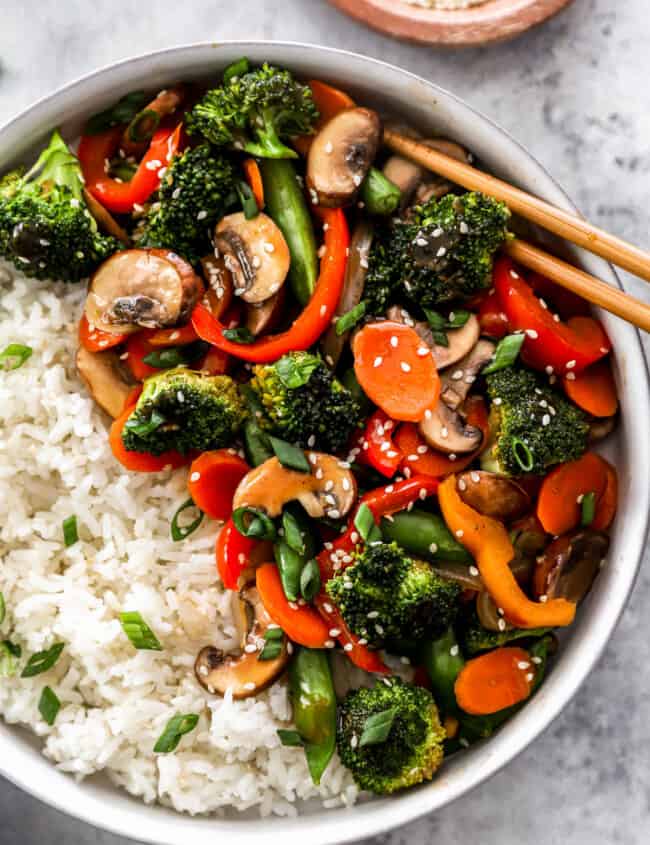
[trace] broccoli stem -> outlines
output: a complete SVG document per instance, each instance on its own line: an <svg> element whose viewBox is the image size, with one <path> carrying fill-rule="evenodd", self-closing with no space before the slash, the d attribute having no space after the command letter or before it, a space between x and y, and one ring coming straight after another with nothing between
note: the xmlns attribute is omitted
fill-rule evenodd
<svg viewBox="0 0 650 845"><path fill-rule="evenodd" d="M297 158L298 154L293 150L282 143L277 133L275 122L277 118L274 109L265 109L258 113L259 121L255 122L254 132L259 142L245 141L244 148L250 154L262 158L280 159Z"/></svg>

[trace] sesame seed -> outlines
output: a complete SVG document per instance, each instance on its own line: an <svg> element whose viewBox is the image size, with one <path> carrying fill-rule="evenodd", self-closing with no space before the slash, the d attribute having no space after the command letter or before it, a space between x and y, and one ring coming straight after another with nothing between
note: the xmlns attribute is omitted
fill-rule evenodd
<svg viewBox="0 0 650 845"><path fill-rule="evenodd" d="M539 596L539 601L542 603L546 603L548 600L548 595L544 594Z"/></svg>
<svg viewBox="0 0 650 845"><path fill-rule="evenodd" d="M337 509L330 509L328 516L333 519L339 519L341 515L339 510Z"/></svg>
<svg viewBox="0 0 650 845"><path fill-rule="evenodd" d="M464 492L467 488L467 484L464 479L462 479L462 478L458 480L458 489L462 492Z"/></svg>
<svg viewBox="0 0 650 845"><path fill-rule="evenodd" d="M450 453L448 456L449 460L452 461L453 461L457 460L457 454L453 453Z"/></svg>
<svg viewBox="0 0 650 845"><path fill-rule="evenodd" d="M542 662L542 658L538 656L533 656L530 661L536 665L540 665Z"/></svg>
<svg viewBox="0 0 650 845"><path fill-rule="evenodd" d="M435 554L438 550L438 545L434 542L432 542L429 546L429 550L431 554Z"/></svg>
<svg viewBox="0 0 650 845"><path fill-rule="evenodd" d="M418 455L414 453L407 455L407 461L411 462L419 460L418 459Z"/></svg>
<svg viewBox="0 0 650 845"><path fill-rule="evenodd" d="M289 604L289 607L293 610L298 610L298 604L295 602L291 601L287 603Z"/></svg>
<svg viewBox="0 0 650 845"><path fill-rule="evenodd" d="M443 426L440 433L442 438L447 439L449 435L448 427L444 426Z"/></svg>
<svg viewBox="0 0 650 845"><path fill-rule="evenodd" d="M421 444L423 445L418 446L416 450L417 454L425 454L428 452L428 448L430 448L425 444Z"/></svg>
<svg viewBox="0 0 650 845"><path fill-rule="evenodd" d="M319 312L321 317L323 317L326 315L327 311L327 307L324 303L320 308L320 310Z"/></svg>
<svg viewBox="0 0 650 845"><path fill-rule="evenodd" d="M506 623L504 619L500 618L497 623L499 631L504 631L506 628Z"/></svg>
<svg viewBox="0 0 650 845"><path fill-rule="evenodd" d="M471 565L468 569L470 575L477 577L480 574L478 568L475 566Z"/></svg>
<svg viewBox="0 0 650 845"><path fill-rule="evenodd" d="M429 354L430 350L429 347L424 347L420 346L422 347L418 347L416 354L420 357L423 357Z"/></svg>
<svg viewBox="0 0 650 845"><path fill-rule="evenodd" d="M403 372L407 373L411 371L411 366L407 362L401 361L400 366Z"/></svg>
<svg viewBox="0 0 650 845"><path fill-rule="evenodd" d="M194 471L190 476L190 481L194 482L198 481L201 477L201 476L200 472Z"/></svg>
<svg viewBox="0 0 650 845"><path fill-rule="evenodd" d="M433 413L431 409L427 408L425 411L424 415L426 419L431 419L433 415Z"/></svg>
<svg viewBox="0 0 650 845"><path fill-rule="evenodd" d="M345 477L344 477L341 482L343 490L347 491L351 489L351 484L349 478Z"/></svg>
<svg viewBox="0 0 650 845"><path fill-rule="evenodd" d="M514 279L518 279L521 277L514 270L510 270L510 276Z"/></svg>
<svg viewBox="0 0 650 845"><path fill-rule="evenodd" d="M545 371L547 375L552 375L554 371L554 370L553 366L549 365L548 364L545 368Z"/></svg>
<svg viewBox="0 0 650 845"><path fill-rule="evenodd" d="M379 635L383 635L384 633L384 628L378 623L376 624L375 625L375 629L376 631Z"/></svg>
<svg viewBox="0 0 650 845"><path fill-rule="evenodd" d="M502 404L502 400L500 397L496 397L493 401L493 404L497 406L501 405Z"/></svg>
<svg viewBox="0 0 650 845"><path fill-rule="evenodd" d="M319 258L323 258L327 250L326 246L323 244L319 249L317 254Z"/></svg>
<svg viewBox="0 0 650 845"><path fill-rule="evenodd" d="M323 476L323 472L322 468L318 467L315 472L315 477L320 480Z"/></svg>
<svg viewBox="0 0 650 845"><path fill-rule="evenodd" d="M450 648L450 652L449 652L451 656L457 656L459 653L459 647L456 643Z"/></svg>
<svg viewBox="0 0 650 845"><path fill-rule="evenodd" d="M325 152L329 155L333 152L333 145L331 141L328 141L325 146L324 148Z"/></svg>
<svg viewBox="0 0 650 845"><path fill-rule="evenodd" d="M411 661L410 658L404 655L400 657L400 662L405 665L411 665Z"/></svg>
<svg viewBox="0 0 650 845"><path fill-rule="evenodd" d="M382 356L378 356L374 358L373 366L374 368L378 368L383 362L383 358Z"/></svg>
<svg viewBox="0 0 650 845"><path fill-rule="evenodd" d="M351 643L347 643L343 646L343 650L346 652L348 652L352 651L353 647L353 644Z"/></svg>
<svg viewBox="0 0 650 845"><path fill-rule="evenodd" d="M531 667L529 666L531 665L529 661L519 661L517 664L518 668L522 670L525 670Z"/></svg>
<svg viewBox="0 0 650 845"><path fill-rule="evenodd" d="M575 368L576 364L576 360L571 360L566 363L566 369L569 370Z"/></svg>
<svg viewBox="0 0 650 845"><path fill-rule="evenodd" d="M572 381L576 379L576 377L575 373L570 371L566 375L566 379L570 381Z"/></svg>
<svg viewBox="0 0 650 845"><path fill-rule="evenodd" d="M255 683L251 681L244 683L243 687L247 690L251 691L255 689Z"/></svg>
<svg viewBox="0 0 650 845"><path fill-rule="evenodd" d="M425 238L421 237L418 237L415 242L417 246L423 247L427 247L428 242Z"/></svg>
<svg viewBox="0 0 650 845"><path fill-rule="evenodd" d="M455 531L455 533L456 537L461 538L464 536L464 532L463 529L459 529Z"/></svg>
<svg viewBox="0 0 650 845"><path fill-rule="evenodd" d="M541 421L543 426L548 426L550 423L551 419L550 414L544 414Z"/></svg>
<svg viewBox="0 0 650 845"><path fill-rule="evenodd" d="M468 234L469 232L469 228L468 224L464 221L461 221L459 225L459 230L461 234Z"/></svg>
<svg viewBox="0 0 650 845"><path fill-rule="evenodd" d="M533 329L527 329L525 333L529 338L534 339L538 339L538 335L539 336L537 331Z"/></svg>
<svg viewBox="0 0 650 845"><path fill-rule="evenodd" d="M531 673L526 674L526 679L528 682L532 682L534 680L535 676L535 674L531 672Z"/></svg>
<svg viewBox="0 0 650 845"><path fill-rule="evenodd" d="M333 638L337 638L341 634L341 630L338 628L333 628L329 630L329 636Z"/></svg>
<svg viewBox="0 0 650 845"><path fill-rule="evenodd" d="M399 342L397 336L393 335L390 339L390 344L393 348L397 348Z"/></svg>
<svg viewBox="0 0 650 845"><path fill-rule="evenodd" d="M577 504L581 504L584 498L584 493L580 493L576 498L576 502Z"/></svg>
<svg viewBox="0 0 650 845"><path fill-rule="evenodd" d="M441 246L438 250L436 254L436 257L442 257L447 253L447 249L443 246Z"/></svg>
<svg viewBox="0 0 650 845"><path fill-rule="evenodd" d="M256 645L252 643L248 643L244 648L245 653L253 653L257 651L258 650Z"/></svg>
<svg viewBox="0 0 650 845"><path fill-rule="evenodd" d="M555 314L554 313L553 318L554 321L559 323L560 322L560 318L559 314Z"/></svg>

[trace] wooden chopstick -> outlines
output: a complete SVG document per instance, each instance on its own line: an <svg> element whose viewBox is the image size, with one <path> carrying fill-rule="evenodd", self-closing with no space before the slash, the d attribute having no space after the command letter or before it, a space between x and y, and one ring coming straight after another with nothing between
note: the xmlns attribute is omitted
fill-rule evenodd
<svg viewBox="0 0 650 845"><path fill-rule="evenodd" d="M390 128L385 128L384 133L384 142L391 150L452 181L469 190L480 191L506 203L510 210L563 238L603 258L645 280L650 282L650 254L594 226L585 220L550 204L488 174L429 147ZM590 299L586 291L583 296Z"/></svg>
<svg viewBox="0 0 650 845"><path fill-rule="evenodd" d="M515 261L558 283L589 301L597 305L645 331L650 333L650 305L639 300L554 256L522 240L515 238L505 243L504 249Z"/></svg>

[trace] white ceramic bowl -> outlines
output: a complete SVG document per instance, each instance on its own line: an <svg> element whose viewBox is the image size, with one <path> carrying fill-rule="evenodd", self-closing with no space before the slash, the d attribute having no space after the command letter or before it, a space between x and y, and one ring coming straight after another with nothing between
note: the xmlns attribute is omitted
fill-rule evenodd
<svg viewBox="0 0 650 845"><path fill-rule="evenodd" d="M634 583L645 540L649 507L650 452L645 424L648 406L648 376L638 334L629 326L605 313L600 315L614 344L622 418L613 452L620 474L620 505L607 564L566 639L551 672L538 695L492 739L450 759L432 783L389 798L360 803L352 809L324 811L320 806L309 806L298 819L239 817L224 819L186 817L159 806L145 806L100 778L80 783L59 772L39 753L37 741L23 732L0 724L0 773L20 787L61 810L99 827L158 845L211 845L219 839L233 845L252 845L282 841L284 845L323 845L359 839L405 824L456 799L493 774L527 746L561 712L595 664L615 626ZM304 78L318 77L338 83L361 101L395 111L421 129L455 138L472 150L494 173L566 209L574 210L570 200L542 167L502 130L449 93L403 70L359 55L310 45L254 42L203 44L166 50L122 62L89 75L33 105L0 130L0 172L29 153L59 124L68 138L76 136L84 118L134 88L157 88L176 80L211 76L244 53L254 62L266 61L287 66ZM610 267L603 260L583 255L583 267L612 284L620 284Z"/></svg>

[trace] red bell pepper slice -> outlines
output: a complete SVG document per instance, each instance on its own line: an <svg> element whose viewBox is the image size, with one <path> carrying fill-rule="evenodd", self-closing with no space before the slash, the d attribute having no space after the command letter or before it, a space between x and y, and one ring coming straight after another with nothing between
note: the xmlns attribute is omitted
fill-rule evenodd
<svg viewBox="0 0 650 845"><path fill-rule="evenodd" d="M224 525L218 535L216 546L216 554L217 568L222 581L227 590L239 590L239 578L250 565L250 559L253 552L260 543L259 540L246 537L238 531L231 517Z"/></svg>
<svg viewBox="0 0 650 845"><path fill-rule="evenodd" d="M85 314L83 314L80 320L78 333L79 341L84 348L91 352L101 352L123 343L129 339L129 334L116 333L106 332L96 328L91 328L89 323Z"/></svg>
<svg viewBox="0 0 650 845"><path fill-rule="evenodd" d="M509 258L502 255L495 263L494 272L495 289L502 307L507 316L512 331L525 331L527 336L522 349L522 359L533 368L544 370L550 374L563 375L570 371L578 372L601 358L611 350L611 344L600 323L590 317L574 316L564 323L543 306L531 287L526 283Z"/></svg>
<svg viewBox="0 0 650 845"><path fill-rule="evenodd" d="M507 316L503 310L499 300L495 292L488 295L483 301L480 306L477 314L481 331L481 333L495 339L501 339L509 333L509 325Z"/></svg>
<svg viewBox="0 0 650 845"><path fill-rule="evenodd" d="M240 344L228 340L222 335L226 326L215 318L203 304L198 303L192 314L192 324L201 339L239 359L256 363L266 363L275 361L289 351L305 350L312 346L330 325L343 288L349 241L349 230L344 212L340 209L319 209L318 213L324 224L324 253L321 260L320 273L315 290L309 302L288 331L267 336L251 344Z"/></svg>
<svg viewBox="0 0 650 845"><path fill-rule="evenodd" d="M388 478L393 477L397 471L404 456L400 449L393 441L392 436L396 429L396 424L383 410L377 409L368 420L364 433L358 440L361 450L358 455L357 460L361 463L369 465Z"/></svg>
<svg viewBox="0 0 650 845"><path fill-rule="evenodd" d="M190 322L186 325L175 328L158 329L151 332L148 338L149 344L153 347L165 348L190 344L198 340L198 336Z"/></svg>
<svg viewBox="0 0 650 845"><path fill-rule="evenodd" d="M143 381L150 376L160 373L160 369L147 364L144 360L154 349L149 340L150 330L144 330L129 336L126 342L126 362L134 378L140 381Z"/></svg>
<svg viewBox="0 0 650 845"><path fill-rule="evenodd" d="M87 189L108 210L118 213L130 213L136 204L143 205L157 189L160 183L160 171L168 166L174 155L181 149L182 139L182 123L175 128L159 128L154 134L148 149L131 180L122 183L106 174L106 162L114 155L120 144L123 128L117 127L92 136L86 135L82 136L78 150L78 157Z"/></svg>
<svg viewBox="0 0 650 845"><path fill-rule="evenodd" d="M383 662L378 652L370 649L360 642L360 638L351 632L337 607L333 605L325 592L321 591L318 596L314 599L314 603L320 614L327 624L329 631L336 630L341 632L336 638L347 656L356 666L368 672L387 674L391 671Z"/></svg>

